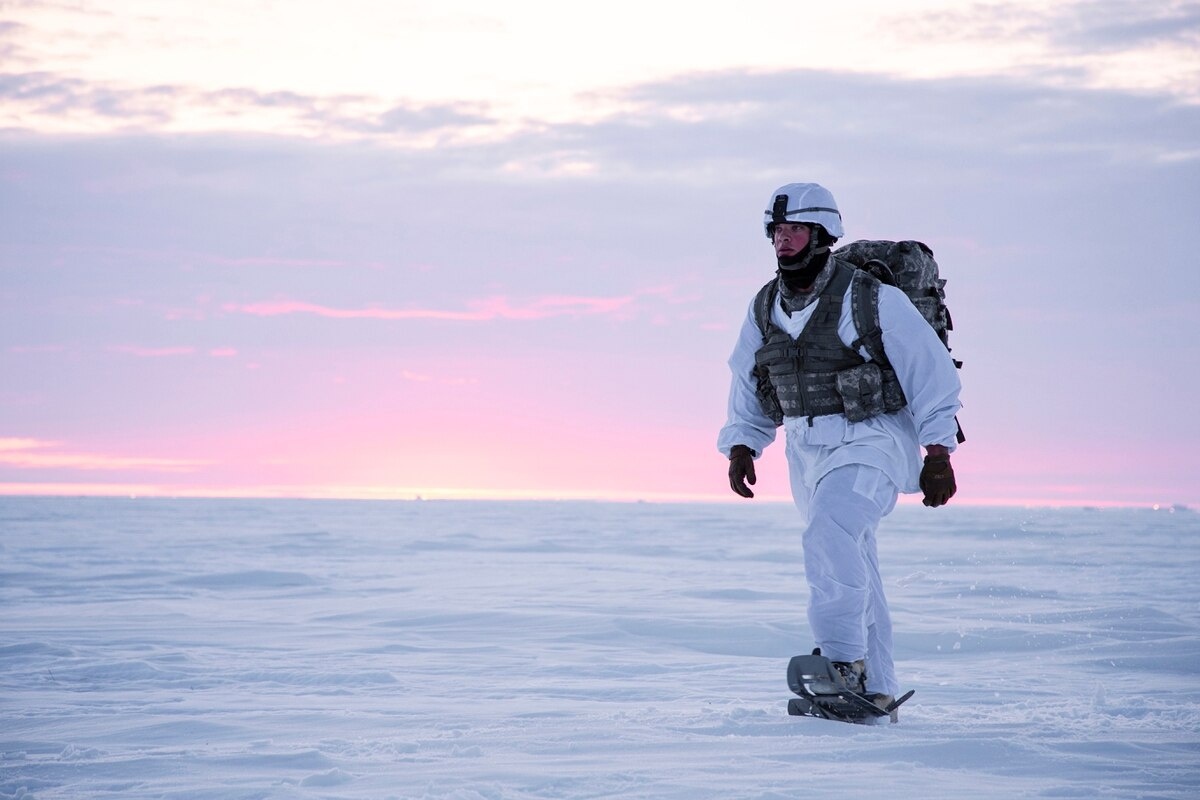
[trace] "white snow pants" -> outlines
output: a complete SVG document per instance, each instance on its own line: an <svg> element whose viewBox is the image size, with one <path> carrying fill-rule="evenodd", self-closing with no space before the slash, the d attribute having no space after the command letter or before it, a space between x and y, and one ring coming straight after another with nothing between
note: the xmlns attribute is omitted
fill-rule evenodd
<svg viewBox="0 0 1200 800"><path fill-rule="evenodd" d="M815 642L825 656L835 661L867 660L867 691L896 695L898 690L893 661L892 625L878 565L876 531L882 518L894 508L899 490L880 469L864 465L848 465L831 470L812 491L794 485L792 490L805 492L807 496L796 496L796 506L808 514L808 525L802 537L806 576L810 591L808 618Z"/></svg>

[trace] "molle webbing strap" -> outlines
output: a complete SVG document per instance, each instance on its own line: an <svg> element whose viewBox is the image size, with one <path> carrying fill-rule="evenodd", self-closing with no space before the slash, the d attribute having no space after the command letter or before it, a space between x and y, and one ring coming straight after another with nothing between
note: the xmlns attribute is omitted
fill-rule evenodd
<svg viewBox="0 0 1200 800"><path fill-rule="evenodd" d="M845 346L837 332L841 317L845 293L854 275L854 271L835 265L834 274L822 293L815 309L799 337L808 356L824 359L837 358L844 352Z"/></svg>
<svg viewBox="0 0 1200 800"><path fill-rule="evenodd" d="M777 292L777 278L774 278L761 287L754 300L754 317L761 334L764 338L768 336L772 310Z"/></svg>

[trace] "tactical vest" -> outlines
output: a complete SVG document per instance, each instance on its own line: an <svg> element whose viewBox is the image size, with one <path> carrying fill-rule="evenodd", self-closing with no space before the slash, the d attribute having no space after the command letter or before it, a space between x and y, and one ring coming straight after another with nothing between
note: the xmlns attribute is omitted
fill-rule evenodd
<svg viewBox="0 0 1200 800"><path fill-rule="evenodd" d="M870 274L839 262L798 338L794 339L770 320L778 291L778 278L764 285L755 298L754 315L763 336L763 345L756 351L753 372L757 395L764 413L779 426L785 417L808 417L811 426L813 417L841 413L852 423L903 408L908 404L895 373L882 350L882 336L878 323L878 300L879 280ZM852 314L859 337L849 348L841 339L838 332L847 287L851 288ZM856 350L863 345L874 360L866 361Z"/></svg>

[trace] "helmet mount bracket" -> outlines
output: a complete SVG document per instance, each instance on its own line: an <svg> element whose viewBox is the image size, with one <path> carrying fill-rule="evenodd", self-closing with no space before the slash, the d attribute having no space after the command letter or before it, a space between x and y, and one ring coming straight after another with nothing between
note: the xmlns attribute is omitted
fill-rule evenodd
<svg viewBox="0 0 1200 800"><path fill-rule="evenodd" d="M774 199L772 214L772 223L777 224L786 221L786 215L788 200L788 195L784 194L779 194Z"/></svg>

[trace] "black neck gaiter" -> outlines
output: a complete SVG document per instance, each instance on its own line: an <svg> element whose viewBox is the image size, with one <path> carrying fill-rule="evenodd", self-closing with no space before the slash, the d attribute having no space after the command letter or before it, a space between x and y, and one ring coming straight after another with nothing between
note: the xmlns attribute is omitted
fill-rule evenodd
<svg viewBox="0 0 1200 800"><path fill-rule="evenodd" d="M831 262L829 248L823 247L810 254L804 265L794 268L784 267L784 259L780 259L780 267L778 271L781 299L784 310L789 314L804 308L816 298L827 283L832 271L827 269Z"/></svg>

